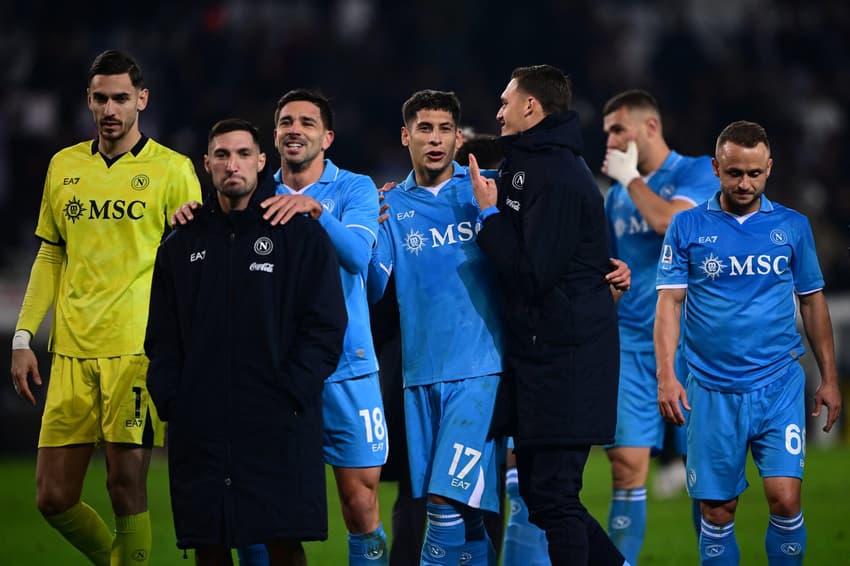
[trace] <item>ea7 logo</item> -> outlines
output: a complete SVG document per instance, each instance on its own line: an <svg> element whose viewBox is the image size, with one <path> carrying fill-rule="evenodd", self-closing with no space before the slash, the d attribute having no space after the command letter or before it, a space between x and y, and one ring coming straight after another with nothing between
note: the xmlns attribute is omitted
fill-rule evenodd
<svg viewBox="0 0 850 566"><path fill-rule="evenodd" d="M79 182L80 178L74 177L67 177L63 179L63 185L75 185Z"/></svg>
<svg viewBox="0 0 850 566"><path fill-rule="evenodd" d="M702 244L707 243L716 243L718 238L717 235L711 235L709 236L702 236L698 237L698 243Z"/></svg>
<svg viewBox="0 0 850 566"><path fill-rule="evenodd" d="M194 262L199 261L205 259L206 250L202 250L200 251L191 253L190 256L190 262Z"/></svg>
<svg viewBox="0 0 850 566"><path fill-rule="evenodd" d="M407 211L396 213L396 217L399 221L413 218L415 214L415 210L411 210Z"/></svg>

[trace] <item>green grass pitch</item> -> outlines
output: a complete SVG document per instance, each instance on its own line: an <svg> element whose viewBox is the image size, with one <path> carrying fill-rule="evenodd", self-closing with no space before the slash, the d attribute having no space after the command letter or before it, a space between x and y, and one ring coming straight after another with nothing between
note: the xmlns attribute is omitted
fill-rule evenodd
<svg viewBox="0 0 850 566"><path fill-rule="evenodd" d="M27 565L86 564L85 560L42 520L35 507L34 459L0 459L0 565ZM809 536L806 562L810 564L850 564L850 450L844 445L827 450L810 448L807 457L807 469L803 495L803 507ZM670 500L654 500L650 492L647 534L640 562L641 566L697 564L696 544L690 521L689 502L685 494ZM150 506L153 518L154 542L151 564L158 566L186 566L194 562L183 560L183 552L176 549L168 497L166 463L162 454L156 454L152 464L149 480ZM748 477L751 485L741 498L735 525L744 565L766 565L763 546L767 515L761 484L750 462ZM328 474L330 514L329 541L306 545L310 565L347 565L347 544L332 475ZM583 500L591 512L604 526L607 516L610 476L607 460L601 450L594 450L587 465ZM83 498L112 522L105 487L105 468L102 457L97 457L91 464ZM396 490L395 483L383 483L381 487L382 519L391 541L391 509Z"/></svg>

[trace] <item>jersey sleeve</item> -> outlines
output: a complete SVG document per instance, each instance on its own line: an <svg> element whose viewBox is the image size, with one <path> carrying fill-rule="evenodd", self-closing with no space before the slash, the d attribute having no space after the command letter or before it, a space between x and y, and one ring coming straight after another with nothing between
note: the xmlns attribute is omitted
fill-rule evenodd
<svg viewBox="0 0 850 566"><path fill-rule="evenodd" d="M687 287L689 270L688 253L686 244L687 240L682 236L688 224L688 215L680 213L674 216L664 238L658 263L656 282L656 289Z"/></svg>
<svg viewBox="0 0 850 566"><path fill-rule="evenodd" d="M807 218L801 216L794 233L795 239L792 250L791 266L796 294L808 294L822 289L825 285L819 263L811 226Z"/></svg>
<svg viewBox="0 0 850 566"><path fill-rule="evenodd" d="M50 162L44 183L38 221L35 234L40 239L53 245L65 245L53 213L52 202L52 184L53 171L55 160L55 156Z"/></svg>
<svg viewBox="0 0 850 566"><path fill-rule="evenodd" d="M377 221L379 208L377 188L367 176L357 175L345 188L343 208L339 219L324 211L319 218L319 222L327 233L336 250L340 265L347 271L354 273L366 273L377 237L378 227Z"/></svg>
<svg viewBox="0 0 850 566"><path fill-rule="evenodd" d="M388 220L379 226L377 243L372 252L370 260L367 281L367 290L369 302L374 304L380 300L384 294L389 279L393 269L394 261L394 256L388 224Z"/></svg>
<svg viewBox="0 0 850 566"><path fill-rule="evenodd" d="M166 202L167 216L168 218L182 205L190 201L202 202L202 195L200 185L195 170L194 166L189 158L178 154L175 166L171 168L171 173L169 186L166 192L167 204Z"/></svg>

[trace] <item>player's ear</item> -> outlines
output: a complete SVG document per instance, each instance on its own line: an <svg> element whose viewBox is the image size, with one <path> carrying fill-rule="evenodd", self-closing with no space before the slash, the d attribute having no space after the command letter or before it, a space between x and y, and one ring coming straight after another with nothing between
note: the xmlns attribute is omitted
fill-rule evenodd
<svg viewBox="0 0 850 566"><path fill-rule="evenodd" d="M209 158L208 154L204 154L204 168L207 173L211 173L210 169Z"/></svg>
<svg viewBox="0 0 850 566"><path fill-rule="evenodd" d="M146 107L148 102L149 92L148 88L144 88L139 91L139 94L137 104L137 111L143 111Z"/></svg>
<svg viewBox="0 0 850 566"><path fill-rule="evenodd" d="M328 130L325 135L325 138L323 142L322 147L323 151L327 151L332 144L335 136L333 130Z"/></svg>
<svg viewBox="0 0 850 566"><path fill-rule="evenodd" d="M267 158L265 153L261 152L258 156L258 172L263 171L264 168L266 164Z"/></svg>
<svg viewBox="0 0 850 566"><path fill-rule="evenodd" d="M406 127L402 125L401 132L401 144L406 147L410 146L409 145L410 139L410 134Z"/></svg>
<svg viewBox="0 0 850 566"><path fill-rule="evenodd" d="M765 174L766 178L770 176L771 171L773 163L773 159L769 157L767 164L766 171L765 169Z"/></svg>
<svg viewBox="0 0 850 566"><path fill-rule="evenodd" d="M713 157L711 161L712 165L713 171L716 177L720 177L719 165L717 159Z"/></svg>

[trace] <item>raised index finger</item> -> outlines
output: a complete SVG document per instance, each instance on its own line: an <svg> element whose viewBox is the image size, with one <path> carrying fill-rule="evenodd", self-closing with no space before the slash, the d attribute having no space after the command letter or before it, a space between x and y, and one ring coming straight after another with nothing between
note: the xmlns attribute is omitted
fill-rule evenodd
<svg viewBox="0 0 850 566"><path fill-rule="evenodd" d="M469 163L469 172L473 179L474 180L478 180L480 177L480 169L478 165L477 160L474 155L475 154L470 153L468 157Z"/></svg>

